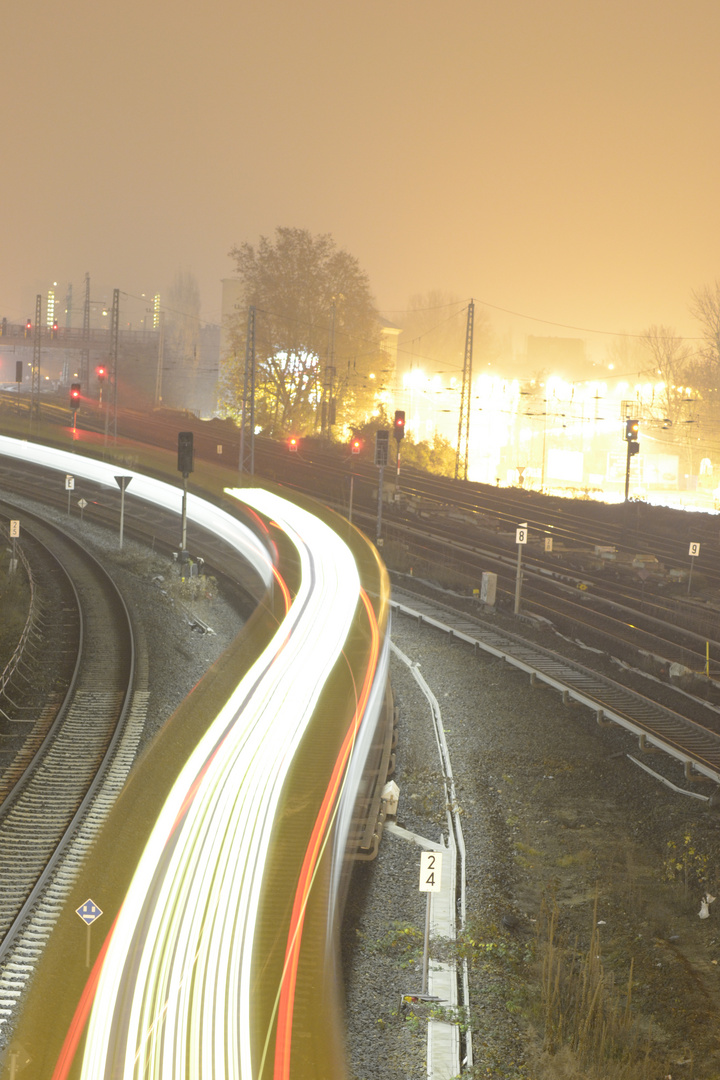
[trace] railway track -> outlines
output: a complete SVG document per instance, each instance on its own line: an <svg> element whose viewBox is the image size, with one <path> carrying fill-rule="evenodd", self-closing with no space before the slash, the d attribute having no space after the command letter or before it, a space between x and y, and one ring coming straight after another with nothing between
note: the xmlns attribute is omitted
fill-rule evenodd
<svg viewBox="0 0 720 1080"><path fill-rule="evenodd" d="M455 608L401 588L393 587L393 606L401 613L434 626L441 631L506 661L528 673L532 681L541 681L561 693L564 702L575 701L592 710L599 723L615 723L636 736L642 749L656 747L683 763L688 780L699 774L720 784L720 711L693 698L694 712L700 704L707 709L707 726L592 670L512 633L498 630ZM683 697L678 695L679 708Z"/></svg>
<svg viewBox="0 0 720 1080"><path fill-rule="evenodd" d="M22 935L34 942L29 955L24 950L22 964L31 967L53 925L52 911L58 907L108 807L102 785L111 771L126 775L135 752L134 740L123 740L133 704L142 711L143 689L134 686L135 665L132 626L122 597L98 561L67 535L23 509L23 546L28 551L36 589L54 599L64 596L57 621L48 615L36 649L42 651L42 663L62 679L62 685L55 685L44 707L39 707L42 694L27 692L25 701L2 717L0 731L13 757L4 770L0 819L0 962L4 962ZM0 989L0 1015L12 1006L13 994L6 985ZM3 503L1 514L16 517L18 511Z"/></svg>
<svg viewBox="0 0 720 1080"><path fill-rule="evenodd" d="M79 834L80 844L91 848L83 868L83 891L105 909L99 940L88 941L85 966L76 946L80 925L72 904L53 896L22 955L43 953L15 1032L23 1046L29 1046L43 1075L51 1075L55 1062L75 1054L83 1075L97 1077L96 1056L108 1054L108 1076L125 1053L131 1066L139 1045L163 1073L162 1056L173 1056L173 1024L165 1024L163 1003L172 1000L192 1030L210 995L218 1034L198 1045L182 1036L182 1054L194 1055L208 1047L228 1060L222 1075L239 1075L235 1049L261 1054L258 1031L271 1033L278 985L285 1032L263 1068L288 1076L290 1051L301 1074L316 1075L317 1054L342 1057L336 982L320 985L335 938L332 928L345 888L344 857L375 731L393 712L385 695L389 651L383 643L388 591L387 578L372 549L340 520L331 523L355 545L370 587L362 593L351 547L304 510L293 510L301 524L285 523L283 498L261 489L232 495L260 512L253 515L260 537L218 506L191 494L188 510L208 531L234 545L265 587L266 605L253 624L253 641L237 639L211 676L206 697L199 691L174 716L137 767L95 844ZM164 888L150 884L155 875L179 891L200 887L209 893L198 909L208 915L191 930L200 936L188 955L171 945L165 954L164 934L145 934L145 918L167 920L169 933L177 933L174 916L184 905L163 902ZM123 1012L135 995L113 986L117 975L127 970L158 1019L124 1044L124 1019L106 1041L105 1020ZM249 929L235 938L246 952L255 947L271 950L272 979L264 953L257 962L262 977L237 979L238 963L229 963L220 936L245 923ZM177 495L172 487L136 473L132 482L152 521L160 504L170 511ZM114 473L90 459L72 461L35 448L30 451L56 471L74 469L83 482ZM312 724L314 730L297 735L297 774L304 785L299 798L284 790L286 772L294 765L282 725ZM204 976L187 1003L172 988L193 985L199 954L209 947L223 955L202 960L219 986L208 995ZM284 826L265 856L272 821L254 795L263 791L279 804ZM0 974L0 1004L21 993L14 958ZM141 949L159 960L157 969L115 962L115 951L124 949L135 959ZM48 1018L45 1006L57 971L62 970L66 997ZM200 799L213 804L212 814L232 815L233 827L205 828L206 812L196 808ZM156 994L150 983L167 977L166 955L189 970ZM103 970L89 1018L86 1009L87 965ZM338 641L351 640L352 652L325 647L323 635L336 635L339 591L343 600ZM217 859L217 869L177 871L177 855L185 860ZM250 872L273 883L257 910ZM229 882L218 910L214 892L220 874ZM222 1034L231 1025L242 1027L241 1036L226 1046ZM242 787L250 767L234 761L245 753L258 778ZM277 670L291 665L289 696ZM280 773L270 792L266 758ZM310 665L330 671L327 690ZM274 580L267 547L280 554ZM268 700L277 707L276 734L270 724ZM233 849L226 857L214 847L217 837ZM72 1041L87 1022L87 1044ZM295 953L289 977L286 938ZM328 834L327 842L314 842L321 826ZM312 1030L312 1049L298 1036ZM303 929L311 944L299 952ZM302 830L308 831L309 855L302 843ZM321 629L308 634L302 619ZM263 652L254 660L257 634ZM241 857L251 869L238 872Z"/></svg>

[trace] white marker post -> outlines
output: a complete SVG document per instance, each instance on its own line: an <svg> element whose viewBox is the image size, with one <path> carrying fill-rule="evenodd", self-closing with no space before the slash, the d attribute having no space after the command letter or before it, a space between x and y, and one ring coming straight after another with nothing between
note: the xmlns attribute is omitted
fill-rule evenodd
<svg viewBox="0 0 720 1080"><path fill-rule="evenodd" d="M90 950L91 926L103 913L101 909L90 899L89 899L76 910L76 913L87 926L86 951L86 968L90 968Z"/></svg>
<svg viewBox="0 0 720 1080"><path fill-rule="evenodd" d="M690 595L692 575L695 557L699 555L700 550L700 546L699 542L691 542L689 548L689 555L691 560L689 573L687 594Z"/></svg>
<svg viewBox="0 0 720 1080"><path fill-rule="evenodd" d="M427 996L428 984L430 913L431 893L441 891L442 853L434 851L423 851L421 854L419 890L428 893L427 900L424 944L422 994Z"/></svg>
<svg viewBox="0 0 720 1080"><path fill-rule="evenodd" d="M516 530L517 561L515 599L514 614L517 615L520 611L521 585L522 576L521 567L522 549L523 545L527 543L528 529L527 523L523 523L518 526Z"/></svg>
<svg viewBox="0 0 720 1080"><path fill-rule="evenodd" d="M12 552L9 570L11 574L14 573L17 567L16 548L16 541L20 534L20 520L10 520L10 526L9 535L12 540Z"/></svg>
<svg viewBox="0 0 720 1080"><path fill-rule="evenodd" d="M123 545L124 529L124 511L125 491L132 479L131 476L123 475L114 477L121 491L121 508L120 521L119 542L119 546L122 550Z"/></svg>
<svg viewBox="0 0 720 1080"><path fill-rule="evenodd" d="M67 515L70 516L70 505L71 493L74 489L74 476L67 474L65 478L65 488L68 493Z"/></svg>

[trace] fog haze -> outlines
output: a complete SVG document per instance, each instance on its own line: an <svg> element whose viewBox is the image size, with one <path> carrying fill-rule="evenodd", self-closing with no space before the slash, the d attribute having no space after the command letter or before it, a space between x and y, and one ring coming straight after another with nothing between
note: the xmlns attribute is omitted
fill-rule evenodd
<svg viewBox="0 0 720 1080"><path fill-rule="evenodd" d="M75 0L56 6L32 0L4 12L3 103L3 237L0 267L0 314L15 322L34 314L35 296L58 282L59 299L72 281L78 303L88 271L94 296L118 288L129 295L167 293L178 271L197 276L204 320L220 320L220 279L232 275L231 247L288 225L330 234L366 269L379 308L399 322L411 296L437 289L543 320L516 323L526 333L565 333L553 323L608 332L640 332L654 322L697 333L687 308L691 291L720 276L717 119L720 7L712 0L676 4L663 0L553 0L494 3L478 0L342 3L312 0L302 5L269 0L262 5L124 0L109 6Z"/></svg>

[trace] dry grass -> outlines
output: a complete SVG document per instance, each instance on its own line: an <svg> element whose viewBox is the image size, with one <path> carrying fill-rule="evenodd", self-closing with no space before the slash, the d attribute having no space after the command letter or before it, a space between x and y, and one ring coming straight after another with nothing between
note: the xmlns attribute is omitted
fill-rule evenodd
<svg viewBox="0 0 720 1080"><path fill-rule="evenodd" d="M540 1028L543 1034L536 1048L534 1070L538 1080L557 1080L581 1076L587 1080L651 1080L670 1071L657 1058L651 1029L632 1013L632 995L634 964L631 958L626 986L616 986L613 975L606 971L602 963L596 900L589 943L585 950L580 950L576 941L571 948L558 935L558 908L554 903L546 906L538 937L537 952L540 968Z"/></svg>

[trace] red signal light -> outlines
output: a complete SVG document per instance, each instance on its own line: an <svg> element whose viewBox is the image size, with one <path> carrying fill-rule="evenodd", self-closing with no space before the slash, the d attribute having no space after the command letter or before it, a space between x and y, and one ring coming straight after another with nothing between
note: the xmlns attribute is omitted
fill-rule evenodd
<svg viewBox="0 0 720 1080"><path fill-rule="evenodd" d="M299 440L294 435L289 438L288 445L290 452L297 452L299 443Z"/></svg>
<svg viewBox="0 0 720 1080"><path fill-rule="evenodd" d="M32 324L31 319L27 319L25 330L25 336L27 337L30 333L32 329Z"/></svg>
<svg viewBox="0 0 720 1080"><path fill-rule="evenodd" d="M102 366L98 366L96 369L96 373L97 377L101 381L105 379L106 375L106 368Z"/></svg>
<svg viewBox="0 0 720 1080"><path fill-rule="evenodd" d="M351 443L351 452L354 454L359 454L362 446L361 440L357 438L354 438Z"/></svg>
<svg viewBox="0 0 720 1080"><path fill-rule="evenodd" d="M78 383L72 383L70 389L70 398L72 405L78 402L81 396L81 385Z"/></svg>

